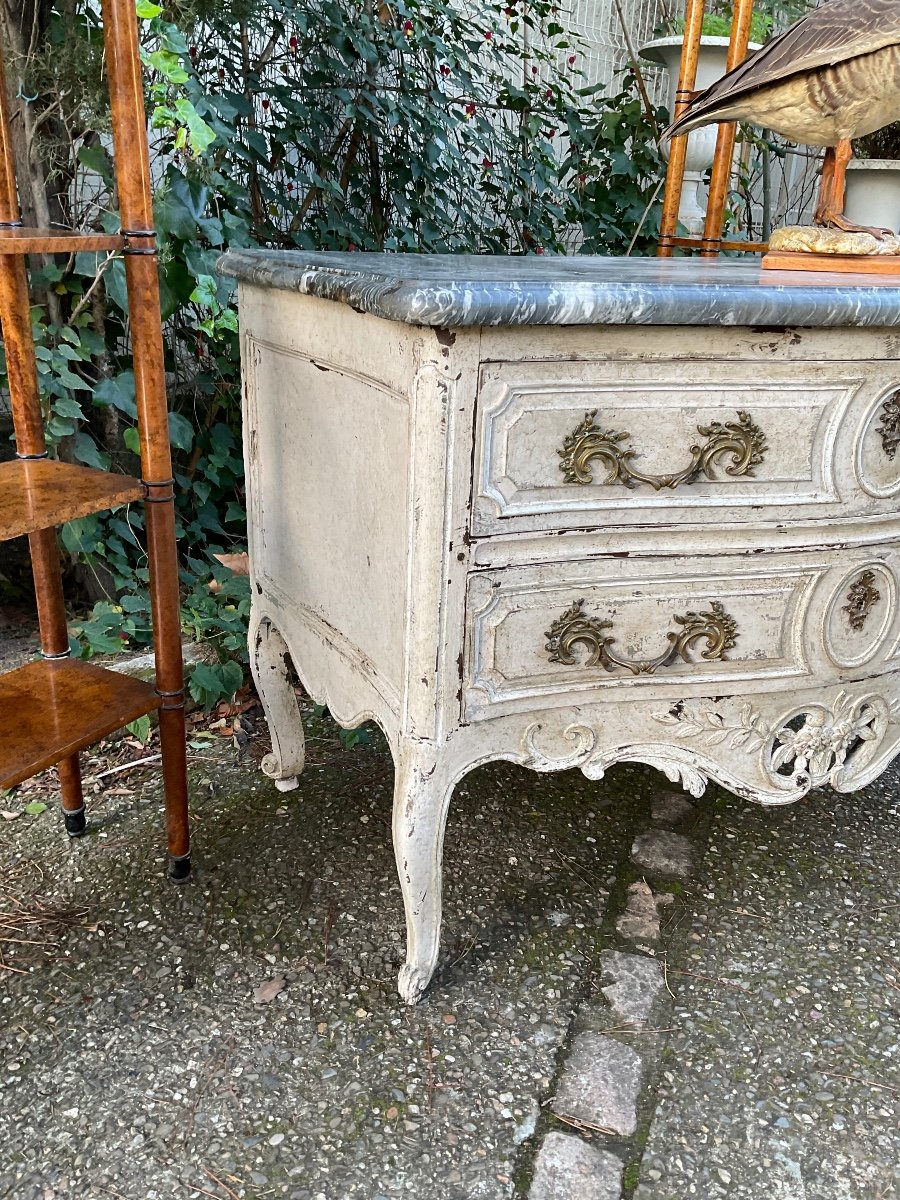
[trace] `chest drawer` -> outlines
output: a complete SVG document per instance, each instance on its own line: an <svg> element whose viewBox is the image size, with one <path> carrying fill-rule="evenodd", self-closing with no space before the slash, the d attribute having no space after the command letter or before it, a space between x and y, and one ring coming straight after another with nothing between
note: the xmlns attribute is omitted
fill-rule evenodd
<svg viewBox="0 0 900 1200"><path fill-rule="evenodd" d="M783 519L810 520L865 516L890 509L886 502L900 492L900 425L895 394L900 384L900 364L878 361L762 363L707 361L687 362L519 362L482 364L479 381L471 532L475 535L645 525L758 523Z"/></svg>
<svg viewBox="0 0 900 1200"><path fill-rule="evenodd" d="M537 708L648 697L674 699L697 695L733 695L762 689L793 691L803 677L841 681L880 655L880 670L897 670L899 548L893 546L836 553L786 553L746 556L593 559L589 562L520 567L473 573L468 582L463 701L465 718L475 719Z"/></svg>

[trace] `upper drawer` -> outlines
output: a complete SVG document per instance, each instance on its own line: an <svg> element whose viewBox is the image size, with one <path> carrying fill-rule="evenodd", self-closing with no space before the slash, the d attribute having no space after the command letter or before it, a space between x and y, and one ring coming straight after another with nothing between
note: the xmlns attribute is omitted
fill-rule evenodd
<svg viewBox="0 0 900 1200"><path fill-rule="evenodd" d="M474 535L618 525L729 524L790 519L809 520L866 515L885 510L900 489L900 416L891 408L900 380L900 364L861 361L773 363L707 361L658 363L656 362L483 363L479 382L472 531Z"/></svg>

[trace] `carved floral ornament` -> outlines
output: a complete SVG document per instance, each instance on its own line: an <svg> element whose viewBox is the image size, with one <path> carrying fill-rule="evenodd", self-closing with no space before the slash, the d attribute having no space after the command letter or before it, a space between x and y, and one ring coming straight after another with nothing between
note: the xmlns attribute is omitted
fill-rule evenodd
<svg viewBox="0 0 900 1200"><path fill-rule="evenodd" d="M770 780L780 788L805 791L829 782L837 785L843 772L854 767L858 756L869 758L864 752L867 745L881 742L888 720L897 717L879 697L856 697L842 691L835 697L830 709L824 705L813 703L770 723L748 702L736 714L724 713L712 706L678 704L667 711L651 713L654 720L671 727L677 738L692 739L711 747L722 745L750 753L763 750L763 767Z"/></svg>
<svg viewBox="0 0 900 1200"><path fill-rule="evenodd" d="M577 600L555 621L545 635L548 639L545 648L549 653L550 661L566 665L576 665L574 649L579 643L590 651L585 666L601 666L609 672L620 666L635 675L652 674L679 658L688 663L695 661L691 654L699 641L707 644L700 654L705 661L724 660L728 651L735 646L738 634L736 622L718 601L713 601L708 612L690 611L684 615L676 615L673 621L682 628L667 633L667 647L658 657L647 660L632 660L619 657L612 649L616 639L605 632L614 627L612 622L591 617L583 611L584 600Z"/></svg>
<svg viewBox="0 0 900 1200"><path fill-rule="evenodd" d="M631 433L602 428L595 423L596 409L587 413L581 424L565 438L562 449L556 451L561 458L560 467L566 482L587 485L594 483L591 464L596 459L607 469L607 477L600 482L604 485L620 484L631 489L642 482L657 490L695 483L702 473L710 483L716 481L716 470L729 455L731 461L723 468L728 476L753 476L753 468L763 462L767 446L765 436L746 411L738 410L737 421L724 423L716 421L697 427L698 433L707 440L690 448L691 460L685 468L675 472L655 475L641 473L632 465L637 451L624 445L631 439Z"/></svg>

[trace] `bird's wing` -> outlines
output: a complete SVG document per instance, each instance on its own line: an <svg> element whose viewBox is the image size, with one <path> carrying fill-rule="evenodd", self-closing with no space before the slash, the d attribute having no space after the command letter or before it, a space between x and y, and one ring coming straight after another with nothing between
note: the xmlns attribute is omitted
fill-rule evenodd
<svg viewBox="0 0 900 1200"><path fill-rule="evenodd" d="M684 115L668 131L675 134L713 118L714 113L740 97L797 75L864 55L900 42L900 2L896 0L827 0L820 8L813 10L698 96Z"/></svg>

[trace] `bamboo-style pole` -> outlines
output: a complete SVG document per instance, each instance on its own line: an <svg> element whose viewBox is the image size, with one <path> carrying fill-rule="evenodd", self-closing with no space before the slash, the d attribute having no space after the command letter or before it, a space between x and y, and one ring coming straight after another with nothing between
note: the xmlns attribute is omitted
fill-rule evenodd
<svg viewBox="0 0 900 1200"><path fill-rule="evenodd" d="M731 176L737 127L733 121L719 124L701 251L702 257L715 257L720 253L725 209ZM728 72L738 65L746 58L749 42L754 0L735 0L727 65Z"/></svg>
<svg viewBox="0 0 900 1200"><path fill-rule="evenodd" d="M25 259L18 255L0 255L0 326L3 336L17 457L24 460L47 458L34 344L30 318L31 307ZM70 656L57 536L54 528L28 534L43 658L51 661ZM14 156L10 139L9 111L2 57L0 52L0 228L12 228L22 224L16 186ZM58 764L62 805L67 831L74 837L85 830L84 804L78 755L71 755Z"/></svg>
<svg viewBox="0 0 900 1200"><path fill-rule="evenodd" d="M175 532L174 485L169 439L158 274L158 258L153 220L151 183L136 12L133 0L101 0L111 107L116 173L122 229L128 240L125 262L131 329L143 483L146 488L146 526L156 665L156 688L161 701L159 712L171 877L185 879L190 871L183 680L178 569Z"/></svg>
<svg viewBox="0 0 900 1200"><path fill-rule="evenodd" d="M660 224L658 257L673 257L674 246L671 240L677 233L678 214L682 196L689 135L674 138L670 141L663 206ZM687 0L685 16L685 26L674 110L670 117L673 122L678 119L688 106L695 88L705 7L705 0Z"/></svg>

